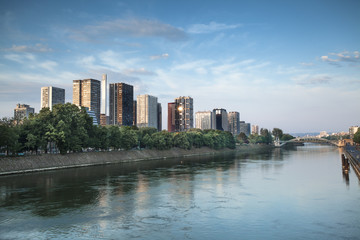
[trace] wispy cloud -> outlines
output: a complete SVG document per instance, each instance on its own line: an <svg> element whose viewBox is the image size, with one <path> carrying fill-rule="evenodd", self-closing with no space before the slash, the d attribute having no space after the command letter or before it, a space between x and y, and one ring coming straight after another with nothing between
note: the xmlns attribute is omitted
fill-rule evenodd
<svg viewBox="0 0 360 240"><path fill-rule="evenodd" d="M48 60L40 61L34 54L28 53L22 53L18 54L12 53L13 54L8 54L4 55L5 59L13 61L25 67L33 69L41 68L50 71L54 70L55 67L58 66L58 63L54 61Z"/></svg>
<svg viewBox="0 0 360 240"><path fill-rule="evenodd" d="M151 61L152 60L165 59L166 59L170 56L169 55L168 53L165 53L160 55L156 55L150 56Z"/></svg>
<svg viewBox="0 0 360 240"><path fill-rule="evenodd" d="M358 51L351 52L347 51L342 51L344 52L336 53L329 53L330 56L324 55L326 56L321 56L321 60L332 64L336 64L341 62L360 63L360 52Z"/></svg>
<svg viewBox="0 0 360 240"><path fill-rule="evenodd" d="M88 25L80 29L71 31L70 37L77 40L82 41L92 41L106 37L107 38L111 37L115 38L123 36L132 37L157 37L166 39L172 41L181 41L187 39L187 34L181 29L171 25L155 20L150 20L131 18L133 19L117 19L110 21L106 21L102 22L92 25Z"/></svg>
<svg viewBox="0 0 360 240"><path fill-rule="evenodd" d="M129 75L146 75L148 76L155 75L157 74L151 71L149 71L144 68L132 69L134 68L128 68L130 69L125 69L123 72L124 74Z"/></svg>
<svg viewBox="0 0 360 240"><path fill-rule="evenodd" d="M52 49L47 46L40 43L32 46L30 45L12 45L12 47L11 48L7 48L3 49L4 51L15 52L49 52L53 51Z"/></svg>
<svg viewBox="0 0 360 240"><path fill-rule="evenodd" d="M196 34L210 33L220 31L231 29L235 29L244 26L241 24L226 24L214 22L210 22L209 24L194 24L189 27L187 31L187 32L191 33Z"/></svg>
<svg viewBox="0 0 360 240"><path fill-rule="evenodd" d="M311 75L307 74L303 74L303 75L294 76L292 79L296 84L303 85L319 85L328 84L332 82L333 80L333 78L327 75L323 74Z"/></svg>

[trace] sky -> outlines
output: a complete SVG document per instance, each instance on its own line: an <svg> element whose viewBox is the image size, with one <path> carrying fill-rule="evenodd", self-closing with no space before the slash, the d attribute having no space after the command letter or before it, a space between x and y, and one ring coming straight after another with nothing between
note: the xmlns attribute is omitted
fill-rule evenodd
<svg viewBox="0 0 360 240"><path fill-rule="evenodd" d="M101 1L79 0L66 1L44 0L23 1L15 0L10 1L0 0L0 117L12 117L16 103L29 104L38 112L40 108L40 88L46 86L66 88L66 102L72 102L72 80L91 78L101 80L102 74L107 73L109 83L125 82L134 86L134 95L147 94L158 97L163 109L163 129L167 128L167 104L180 96L191 96L194 100L194 112L222 108L240 113L240 120L269 129L280 128L285 132L291 133L327 131L331 132L348 131L350 126L360 125L360 1L338 0L269 1L265 0L243 1L211 1L181 1L161 0Z"/></svg>

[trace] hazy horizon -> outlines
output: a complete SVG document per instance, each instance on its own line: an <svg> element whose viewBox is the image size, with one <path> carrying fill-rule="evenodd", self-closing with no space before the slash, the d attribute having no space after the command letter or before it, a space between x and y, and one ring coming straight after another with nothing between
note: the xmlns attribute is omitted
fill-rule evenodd
<svg viewBox="0 0 360 240"><path fill-rule="evenodd" d="M134 86L134 99L142 93L158 97L163 109L163 129L167 128L167 103L180 96L191 96L194 100L194 112L223 108L229 111L240 111L240 120L271 129L277 127L288 133L318 132L323 131L333 132L348 131L349 127L360 124L360 27L359 1L255 1L183 1L179 2L165 1L13 1L1 2L0 79L1 86L0 97L0 117L12 117L16 103L30 104L38 113L40 106L40 89L44 86L60 87L66 89L66 102L72 102L72 80L91 78L101 80L102 74L107 73L109 83L124 82Z"/></svg>

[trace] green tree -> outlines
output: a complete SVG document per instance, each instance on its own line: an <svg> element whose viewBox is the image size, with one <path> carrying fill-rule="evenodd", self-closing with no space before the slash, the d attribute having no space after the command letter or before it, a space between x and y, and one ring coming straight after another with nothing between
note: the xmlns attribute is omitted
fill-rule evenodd
<svg viewBox="0 0 360 240"><path fill-rule="evenodd" d="M159 150L166 150L172 148L173 144L173 135L170 133L164 130L163 131L154 133L151 137L152 139L153 147Z"/></svg>
<svg viewBox="0 0 360 240"><path fill-rule="evenodd" d="M18 141L19 137L19 130L18 126L13 124L13 120L8 118L3 118L0 122L0 149L5 150L7 155L11 152L13 155L17 153L20 149L20 145Z"/></svg>
<svg viewBox="0 0 360 240"><path fill-rule="evenodd" d="M283 135L283 131L282 130L278 128L274 128L272 131L273 136L274 134L275 139L281 140L279 139L281 139Z"/></svg>
<svg viewBox="0 0 360 240"><path fill-rule="evenodd" d="M360 127L358 130L354 135L353 141L358 144L360 144Z"/></svg>
<svg viewBox="0 0 360 240"><path fill-rule="evenodd" d="M115 150L119 149L121 145L121 135L120 128L117 126L110 126L108 130L109 132L109 147L111 147Z"/></svg>
<svg viewBox="0 0 360 240"><path fill-rule="evenodd" d="M247 137L245 133L241 132L238 136L237 134L236 141L241 144L245 143L245 144L249 143L248 137Z"/></svg>
<svg viewBox="0 0 360 240"><path fill-rule="evenodd" d="M145 146L147 145L145 139L144 141L144 137L147 135L150 136L158 131L156 130L158 129L151 127L142 127L138 129L138 138L140 143L140 147L143 148L147 147Z"/></svg>
<svg viewBox="0 0 360 240"><path fill-rule="evenodd" d="M136 131L136 130L131 129L131 127L126 126L122 126L120 129L121 134L120 145L122 149L129 150L133 148L138 146L138 137Z"/></svg>
<svg viewBox="0 0 360 240"><path fill-rule="evenodd" d="M189 143L193 146L197 148L202 148L200 147L204 146L204 136L202 130L198 129L190 129L190 130L186 132L186 133L188 137Z"/></svg>
<svg viewBox="0 0 360 240"><path fill-rule="evenodd" d="M188 133L184 132L178 132L177 134L176 132L173 138L173 144L176 148L177 147L184 149L191 149L191 145L188 137Z"/></svg>
<svg viewBox="0 0 360 240"><path fill-rule="evenodd" d="M295 138L296 137L291 136L293 135L287 134L283 134L283 135L280 140L283 141L288 141Z"/></svg>
<svg viewBox="0 0 360 240"><path fill-rule="evenodd" d="M271 144L272 142L272 137L268 129L264 128L261 128L260 130L261 140L262 138L262 143L267 144Z"/></svg>

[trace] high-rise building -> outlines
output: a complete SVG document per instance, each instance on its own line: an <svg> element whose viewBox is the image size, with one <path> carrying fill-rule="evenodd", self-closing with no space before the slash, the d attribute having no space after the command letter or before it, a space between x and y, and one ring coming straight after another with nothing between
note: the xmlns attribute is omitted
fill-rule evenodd
<svg viewBox="0 0 360 240"><path fill-rule="evenodd" d="M212 129L213 113L214 112L208 111L200 111L195 113L195 127L203 130L208 129Z"/></svg>
<svg viewBox="0 0 360 240"><path fill-rule="evenodd" d="M175 131L178 132L186 131L192 128L193 128L193 98L189 97L179 97L175 99Z"/></svg>
<svg viewBox="0 0 360 240"><path fill-rule="evenodd" d="M104 126L107 125L108 125L107 106L107 74L103 74L102 76L101 87L101 100L100 117L100 125Z"/></svg>
<svg viewBox="0 0 360 240"><path fill-rule="evenodd" d="M101 114L107 114L107 100L106 102L107 94L107 74L103 74L102 76L101 87Z"/></svg>
<svg viewBox="0 0 360 240"><path fill-rule="evenodd" d="M137 126L140 127L153 127L157 129L158 127L158 106L157 97L152 96L145 94L146 95L141 95L137 96Z"/></svg>
<svg viewBox="0 0 360 240"><path fill-rule="evenodd" d="M157 127L158 131L162 131L162 108L161 103L158 103L157 106L157 117L158 125Z"/></svg>
<svg viewBox="0 0 360 240"><path fill-rule="evenodd" d="M175 132L175 104L176 106L175 102L170 102L172 103L168 103L168 132Z"/></svg>
<svg viewBox="0 0 360 240"><path fill-rule="evenodd" d="M133 126L136 126L137 124L137 102L135 99L133 102Z"/></svg>
<svg viewBox="0 0 360 240"><path fill-rule="evenodd" d="M73 80L73 104L74 104L80 107L85 107L89 109L87 110L94 112L95 115L97 119L96 119L99 124L100 120L100 94L101 84L99 80L91 79L86 79L82 80Z"/></svg>
<svg viewBox="0 0 360 240"><path fill-rule="evenodd" d="M251 130L251 134L259 134L259 126L257 125L252 125Z"/></svg>
<svg viewBox="0 0 360 240"><path fill-rule="evenodd" d="M213 123L212 128L215 129L223 131L228 131L228 115L226 110L221 108L222 109L218 108L213 110Z"/></svg>
<svg viewBox="0 0 360 240"><path fill-rule="evenodd" d="M19 121L25 118L25 117L29 117L30 112L31 113L34 114L34 108L31 108L30 105L24 104L17 104L15 109L14 110L14 119L17 121Z"/></svg>
<svg viewBox="0 0 360 240"><path fill-rule="evenodd" d="M64 104L65 102L65 89L50 86L48 87L42 87L41 90L41 109L47 107L51 110L52 110L52 107L57 104Z"/></svg>
<svg viewBox="0 0 360 240"><path fill-rule="evenodd" d="M133 86L123 83L110 83L109 102L109 110L110 124L114 125L125 126L133 126L133 121L134 101Z"/></svg>
<svg viewBox="0 0 360 240"><path fill-rule="evenodd" d="M235 111L233 112L229 112L228 114L229 132L231 132L234 136L239 134L240 132L240 116L239 112L235 112Z"/></svg>
<svg viewBox="0 0 360 240"><path fill-rule="evenodd" d="M249 136L250 135L251 125L250 123L245 123L245 121L240 121L240 134L241 132L243 133L247 136Z"/></svg>

